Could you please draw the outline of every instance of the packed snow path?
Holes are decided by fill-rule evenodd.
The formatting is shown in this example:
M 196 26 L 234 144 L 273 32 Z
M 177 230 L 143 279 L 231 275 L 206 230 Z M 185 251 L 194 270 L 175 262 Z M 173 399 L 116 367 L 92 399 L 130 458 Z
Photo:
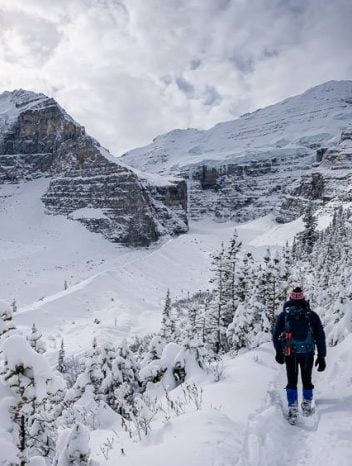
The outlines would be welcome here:
M 141 442 L 133 442 L 120 436 L 107 461 L 103 459 L 99 447 L 109 436 L 108 430 L 94 432 L 92 442 L 96 452 L 95 456 L 103 465 L 148 466 L 178 466 L 182 464 L 189 466 L 251 466 L 314 465 L 345 466 L 352 464 L 351 418 L 352 413 L 351 374 L 352 363 L 348 359 L 352 344 L 352 334 L 337 347 L 329 350 L 327 372 L 319 373 L 314 369 L 313 379 L 316 389 L 317 411 L 311 418 L 300 417 L 297 426 L 290 426 L 285 417 L 286 404 L 284 387 L 286 383 L 284 366 L 280 366 L 274 362 L 274 351 L 269 343 L 258 349 L 245 353 L 233 359 L 226 359 L 224 379 L 219 382 L 205 382 L 203 407 L 200 411 L 190 410 L 185 414 L 172 419 L 165 425 L 156 423 L 148 437 Z M 121 456 L 121 448 L 125 449 L 125 456 Z M 177 397 L 178 388 L 172 393 Z

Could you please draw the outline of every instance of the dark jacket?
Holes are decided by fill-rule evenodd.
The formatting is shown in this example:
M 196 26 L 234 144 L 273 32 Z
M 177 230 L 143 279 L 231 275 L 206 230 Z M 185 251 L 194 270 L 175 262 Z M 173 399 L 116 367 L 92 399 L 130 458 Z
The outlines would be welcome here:
M 314 342 L 317 348 L 318 356 L 322 357 L 326 357 L 326 348 L 325 333 L 320 319 L 318 315 L 314 311 L 310 310 L 309 305 L 306 300 L 288 300 L 284 305 L 283 311 L 278 315 L 275 326 L 273 332 L 273 343 L 276 351 L 281 352 L 282 348 L 280 338 L 285 329 L 285 311 L 288 307 L 293 306 L 299 306 L 306 309 L 307 312 L 309 312 L 309 318 L 312 331 L 313 335 Z M 306 329 L 302 329 L 302 333 L 304 333 Z M 304 322 L 302 325 L 306 325 Z

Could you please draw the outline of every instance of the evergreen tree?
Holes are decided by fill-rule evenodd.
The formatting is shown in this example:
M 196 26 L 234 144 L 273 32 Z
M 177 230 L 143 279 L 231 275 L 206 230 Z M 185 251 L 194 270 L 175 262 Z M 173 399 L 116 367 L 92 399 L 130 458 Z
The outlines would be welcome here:
M 162 318 L 160 334 L 167 342 L 172 341 L 175 335 L 175 322 L 174 317 L 172 314 L 172 309 L 171 302 L 170 291 L 168 288 L 165 300 L 164 308 L 162 314 Z
M 64 341 L 62 338 L 60 348 L 58 355 L 57 370 L 61 373 L 65 373 L 66 371 L 65 354 Z
M 53 463 L 54 466 L 93 466 L 93 462 L 90 459 L 90 453 L 89 444 L 90 434 L 89 429 L 80 423 L 76 423 L 72 428 L 73 429 L 63 431 L 59 439 L 57 453 Z
M 212 267 L 213 277 L 210 282 L 214 284 L 213 294 L 214 298 L 210 305 L 210 331 L 212 334 L 212 340 L 215 352 L 218 353 L 227 347 L 226 326 L 224 322 L 224 315 L 227 310 L 226 308 L 227 300 L 225 284 L 226 272 L 226 266 L 224 245 L 223 242 L 220 249 L 212 258 Z
M 255 279 L 253 262 L 253 257 L 251 253 L 246 253 L 243 258 L 238 270 L 237 285 L 235 292 L 237 299 L 238 303 L 243 303 L 247 300 L 248 296 L 251 292 Z
M 34 323 L 33 324 L 31 332 L 31 334 L 26 338 L 29 342 L 31 347 L 38 353 L 42 354 L 46 352 L 46 346 L 42 338 L 42 334 L 39 332 Z
M 317 226 L 317 220 L 314 214 L 314 207 L 312 202 L 310 202 L 307 207 L 303 215 L 304 229 L 298 236 L 301 246 L 303 254 L 307 255 L 311 254 L 314 245 L 318 237 L 318 234 L 316 230 Z
M 227 333 L 228 337 L 231 347 L 237 350 L 244 347 L 248 347 L 251 336 L 252 326 L 253 322 L 253 315 L 251 315 L 247 306 L 241 303 L 237 307 L 233 321 L 228 328 Z
M 17 312 L 17 304 L 15 299 L 14 298 L 11 305 L 12 309 L 12 312 L 15 313 Z
M 277 316 L 277 312 L 283 301 L 286 297 L 282 289 L 284 284 L 282 279 L 281 270 L 281 260 L 278 252 L 276 252 L 274 256 L 271 260 L 267 266 L 267 287 L 268 303 L 267 301 L 268 309 L 268 319 L 270 323 L 270 332 L 273 327 Z
M 238 287 L 237 278 L 237 271 L 239 260 L 239 254 L 241 250 L 242 246 L 242 242 L 239 241 L 237 231 L 235 230 L 230 242 L 229 246 L 226 252 L 225 263 L 225 293 L 229 299 L 230 308 L 229 319 L 229 323 L 234 316 L 237 306 L 237 285 Z
M 26 339 L 19 335 L 12 335 L 4 341 L 2 346 L 4 357 L 4 366 L 2 372 L 3 380 L 13 392 L 14 398 L 11 411 L 19 457 L 21 466 L 27 464 L 28 459 L 33 451 L 42 449 L 46 451 L 46 455 L 53 454 L 53 446 L 55 442 L 56 429 L 49 425 L 46 417 L 38 421 L 38 415 L 44 403 L 64 390 L 65 384 L 63 379 L 53 374 L 45 358 L 33 350 Z M 49 407 L 53 404 L 49 402 Z
M 6 301 L 0 300 L 0 337 L 6 334 L 10 334 L 11 330 L 15 330 L 15 327 L 12 320 L 13 318 L 13 311 L 11 307 Z

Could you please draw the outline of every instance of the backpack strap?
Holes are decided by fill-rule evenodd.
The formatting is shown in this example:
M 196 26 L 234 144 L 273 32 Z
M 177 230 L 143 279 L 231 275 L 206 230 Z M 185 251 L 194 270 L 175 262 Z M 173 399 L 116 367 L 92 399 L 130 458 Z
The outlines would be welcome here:
M 313 338 L 314 334 L 312 329 L 311 316 L 312 315 L 308 302 L 308 307 L 305 313 L 306 318 L 308 323 L 308 331 L 312 336 Z

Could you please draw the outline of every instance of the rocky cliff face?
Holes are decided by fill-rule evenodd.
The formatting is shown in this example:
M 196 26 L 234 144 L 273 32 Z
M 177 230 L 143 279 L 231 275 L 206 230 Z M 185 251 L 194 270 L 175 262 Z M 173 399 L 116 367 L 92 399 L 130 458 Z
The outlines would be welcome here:
M 304 173 L 299 180 L 292 186 L 288 194 L 284 196 L 278 210 L 277 221 L 291 221 L 303 212 L 308 201 L 313 201 L 319 206 L 324 206 L 331 203 L 334 207 L 336 203 L 350 202 L 352 199 L 351 191 L 352 173 L 352 127 L 347 127 L 341 134 L 340 138 L 336 141 L 332 142 L 328 147 L 323 147 L 317 150 L 316 155 L 316 161 L 306 175 Z
M 280 103 L 243 116 L 237 120 L 220 124 L 209 130 L 201 131 L 191 129 L 173 131 L 157 138 L 148 146 L 134 150 L 124 155 L 122 159 L 138 169 L 161 174 L 179 174 L 187 181 L 189 196 L 189 217 L 195 220 L 206 216 L 221 221 L 229 220 L 243 221 L 271 213 L 281 222 L 291 221 L 301 215 L 310 199 L 318 205 L 323 205 L 347 191 L 351 167 L 348 147 L 352 132 L 348 125 L 352 122 L 352 81 L 325 83 L 298 96 L 287 99 Z
M 91 231 L 101 233 L 111 241 L 132 245 L 148 245 L 164 234 L 179 234 L 187 231 L 187 217 L 195 220 L 206 217 L 221 221 L 231 220 L 242 221 L 273 213 L 278 222 L 288 222 L 300 216 L 310 200 L 321 206 L 333 202 L 351 202 L 351 189 L 352 81 L 326 83 L 280 103 L 244 116 L 232 122 L 222 123 L 207 131 L 191 130 L 176 130 L 156 138 L 149 146 L 132 151 L 120 159 L 116 159 L 85 133 L 84 128 L 77 123 L 53 100 L 43 95 L 22 91 L 1 94 L 0 99 L 0 183 L 13 183 L 45 176 L 50 178 L 50 186 L 42 199 L 49 214 L 60 214 L 81 222 Z
M 163 234 L 178 234 L 188 231 L 186 211 L 187 191 L 184 181 L 163 182 L 162 186 L 140 179 L 133 170 L 119 163 L 96 141 L 85 134 L 84 128 L 75 122 L 54 100 L 42 95 L 19 90 L 12 93 L 5 93 L 0 96 L 0 183 L 13 183 L 45 176 L 51 179 L 48 191 L 44 195 L 42 199 L 49 214 L 61 214 L 85 224 L 91 231 L 101 233 L 111 241 L 132 245 L 145 246 L 156 240 Z

